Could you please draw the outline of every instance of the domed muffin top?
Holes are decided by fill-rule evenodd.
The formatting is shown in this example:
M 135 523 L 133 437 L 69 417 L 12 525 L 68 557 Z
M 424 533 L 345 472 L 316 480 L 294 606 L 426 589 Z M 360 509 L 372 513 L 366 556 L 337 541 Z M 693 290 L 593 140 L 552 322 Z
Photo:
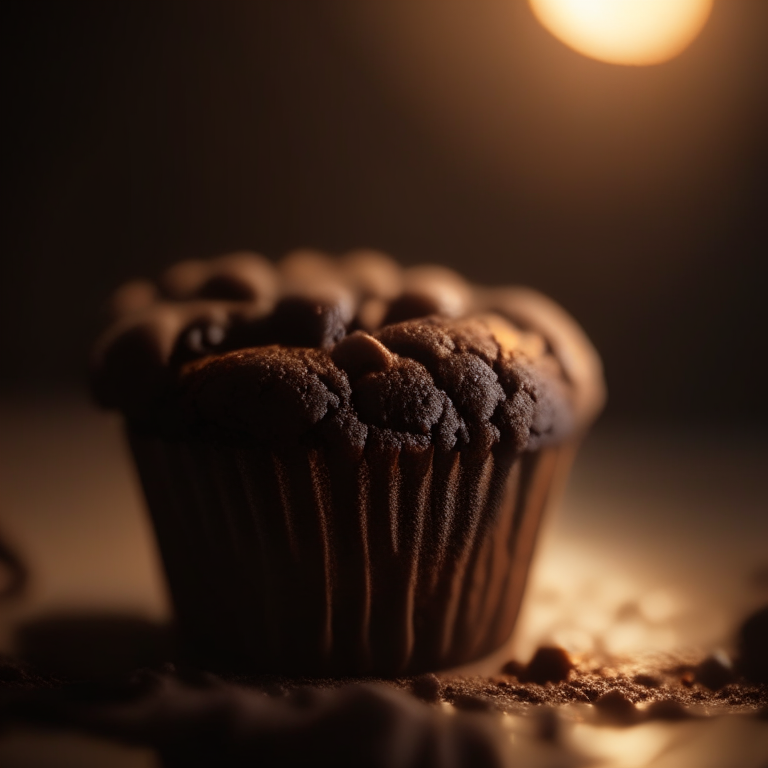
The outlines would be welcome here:
M 98 342 L 91 371 L 94 395 L 102 406 L 121 409 L 134 425 L 181 436 L 280 443 L 298 441 L 342 444 L 358 453 L 371 438 L 408 448 L 485 449 L 504 442 L 516 451 L 531 450 L 587 427 L 602 407 L 604 392 L 599 356 L 576 323 L 556 304 L 531 289 L 474 287 L 453 271 L 434 265 L 403 269 L 383 254 L 359 250 L 337 259 L 312 251 L 296 251 L 275 265 L 255 254 L 236 253 L 208 261 L 186 261 L 169 268 L 156 283 L 136 280 L 121 287 L 109 303 L 114 322 Z

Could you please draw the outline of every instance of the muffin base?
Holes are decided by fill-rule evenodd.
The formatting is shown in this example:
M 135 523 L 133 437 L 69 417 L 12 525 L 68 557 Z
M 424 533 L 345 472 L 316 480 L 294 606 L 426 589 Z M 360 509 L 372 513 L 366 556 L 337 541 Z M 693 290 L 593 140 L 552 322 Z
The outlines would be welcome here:
M 129 438 L 153 520 L 173 602 L 182 653 L 193 663 L 218 671 L 318 675 L 370 674 L 399 675 L 456 666 L 486 655 L 501 646 L 511 635 L 522 599 L 541 515 L 569 469 L 574 451 L 573 442 L 517 456 L 501 447 L 482 456 L 469 452 L 407 449 L 370 441 L 359 460 L 337 450 L 297 447 L 274 449 L 165 439 L 129 429 Z

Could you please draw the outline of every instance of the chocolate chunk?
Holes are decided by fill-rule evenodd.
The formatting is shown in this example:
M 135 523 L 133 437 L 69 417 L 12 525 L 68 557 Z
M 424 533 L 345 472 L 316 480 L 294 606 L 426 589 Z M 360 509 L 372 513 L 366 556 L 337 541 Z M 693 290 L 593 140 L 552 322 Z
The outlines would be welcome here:
M 326 348 L 330 347 L 345 336 L 347 324 L 350 318 L 341 301 L 337 297 L 314 296 L 289 296 L 280 300 L 275 307 L 272 319 L 272 332 L 274 342 L 288 346 Z
M 434 674 L 429 673 L 413 678 L 410 684 L 410 689 L 414 696 L 424 701 L 431 703 L 437 703 L 440 699 L 440 681 Z
M 275 294 L 277 282 L 275 270 L 267 260 L 260 256 L 249 253 L 236 253 L 220 257 L 211 262 L 207 277 L 194 293 L 194 297 L 233 301 L 264 302 L 272 303 Z
M 159 281 L 160 289 L 165 296 L 176 301 L 184 301 L 192 299 L 208 299 L 255 302 L 260 300 L 271 301 L 275 293 L 277 281 L 275 270 L 266 259 L 256 254 L 243 252 L 230 254 L 209 261 L 193 260 L 182 262 L 171 267 L 162 275 Z
M 712 655 L 704 659 L 694 670 L 694 680 L 712 690 L 717 691 L 735 680 L 735 676 L 734 672 L 727 659 L 717 655 Z
M 336 364 L 348 374 L 350 380 L 354 380 L 367 373 L 382 372 L 394 364 L 394 357 L 380 342 L 371 336 L 360 331 L 356 331 L 343 339 L 331 350 L 331 357 Z
M 401 292 L 403 279 L 400 267 L 389 257 L 377 251 L 366 250 L 352 251 L 344 257 L 341 263 L 346 278 L 357 291 L 364 297 L 374 297 L 384 300 L 390 300 L 396 297 Z
M 386 325 L 406 320 L 433 315 L 439 315 L 450 318 L 458 318 L 466 314 L 472 306 L 472 292 L 466 282 L 456 273 L 451 270 L 437 266 L 422 266 L 406 270 L 404 276 L 404 290 L 400 297 L 392 302 L 385 320 Z
M 524 670 L 520 679 L 524 682 L 534 682 L 542 685 L 548 682 L 561 682 L 567 680 L 568 676 L 574 665 L 566 651 L 560 647 L 548 646 L 539 647 L 533 657 Z
M 440 297 L 427 293 L 419 293 L 409 292 L 403 294 L 390 305 L 384 320 L 385 325 L 396 323 L 417 318 L 426 317 L 440 312 Z

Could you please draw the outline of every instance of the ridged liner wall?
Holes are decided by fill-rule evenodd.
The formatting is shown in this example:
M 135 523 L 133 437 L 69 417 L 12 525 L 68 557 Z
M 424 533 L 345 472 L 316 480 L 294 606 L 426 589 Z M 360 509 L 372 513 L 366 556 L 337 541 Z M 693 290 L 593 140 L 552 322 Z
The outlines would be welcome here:
M 571 444 L 515 456 L 500 448 L 480 458 L 472 453 L 368 448 L 357 463 L 340 452 L 297 448 L 279 451 L 165 440 L 131 433 L 131 443 L 152 516 L 170 588 L 183 651 L 192 660 L 211 669 L 306 674 L 404 674 L 459 665 L 495 650 L 510 637 L 521 602 L 541 513 L 571 464 Z

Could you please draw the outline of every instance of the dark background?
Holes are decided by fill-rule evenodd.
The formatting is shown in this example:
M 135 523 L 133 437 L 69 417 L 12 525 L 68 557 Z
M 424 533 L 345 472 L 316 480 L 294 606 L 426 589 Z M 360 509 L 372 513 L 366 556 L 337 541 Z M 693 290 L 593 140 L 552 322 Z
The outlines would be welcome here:
M 544 31 L 523 2 L 275 2 L 4 2 L 6 203 L 0 291 L 4 389 L 61 392 L 85 385 L 88 350 L 100 326 L 104 296 L 128 277 L 152 276 L 176 260 L 249 247 L 274 258 L 299 245 L 338 251 L 366 245 L 390 252 L 406 263 L 437 261 L 456 267 L 481 283 L 527 283 L 555 297 L 583 323 L 605 359 L 611 399 L 606 418 L 637 417 L 766 425 L 766 259 L 768 239 L 768 2 L 720 0 L 700 37 L 678 59 L 641 69 L 602 64 L 571 51 Z

